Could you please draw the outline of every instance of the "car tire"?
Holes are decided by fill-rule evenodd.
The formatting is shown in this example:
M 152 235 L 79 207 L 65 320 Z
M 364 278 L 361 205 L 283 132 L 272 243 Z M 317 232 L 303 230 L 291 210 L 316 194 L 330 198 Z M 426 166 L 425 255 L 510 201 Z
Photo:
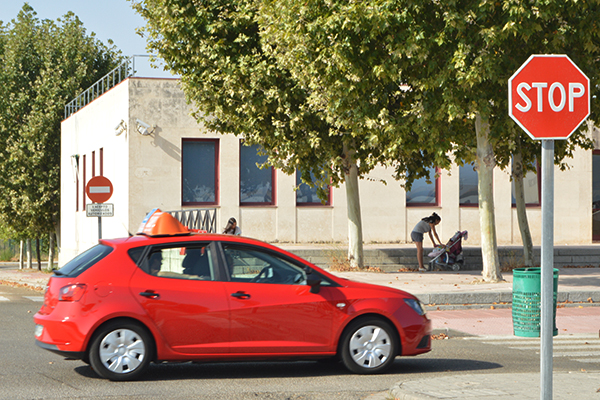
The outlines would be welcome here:
M 123 381 L 136 379 L 147 369 L 152 357 L 152 340 L 145 328 L 134 322 L 115 321 L 100 328 L 92 340 L 89 350 L 89 358 L 92 369 L 102 377 L 114 381 Z
M 340 342 L 341 346 L 340 350 L 342 362 L 350 371 L 361 374 L 369 374 L 380 373 L 388 369 L 393 363 L 398 351 L 398 342 L 396 330 L 388 323 L 382 319 L 373 317 L 357 320 L 351 323 L 345 330 Z

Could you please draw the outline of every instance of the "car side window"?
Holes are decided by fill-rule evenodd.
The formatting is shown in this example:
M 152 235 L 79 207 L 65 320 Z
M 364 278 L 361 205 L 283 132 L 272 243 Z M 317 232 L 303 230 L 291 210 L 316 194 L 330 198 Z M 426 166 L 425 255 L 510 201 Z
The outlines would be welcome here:
M 217 280 L 216 269 L 213 260 L 211 248 L 206 244 L 195 244 L 192 246 L 164 246 L 152 248 L 139 265 L 145 272 L 155 276 L 167 278 L 182 279 L 209 280 Z
M 275 284 L 303 285 L 307 284 L 305 271 L 301 267 L 290 262 L 274 254 L 254 248 L 234 245 L 224 244 L 223 249 L 230 275 L 231 281 L 240 282 L 268 283 Z

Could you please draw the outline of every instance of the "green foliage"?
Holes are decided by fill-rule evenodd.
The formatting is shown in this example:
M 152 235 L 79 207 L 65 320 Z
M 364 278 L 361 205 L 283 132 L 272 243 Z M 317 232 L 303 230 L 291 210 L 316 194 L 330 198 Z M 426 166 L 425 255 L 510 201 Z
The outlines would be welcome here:
M 507 80 L 531 54 L 567 54 L 590 78 L 595 92 L 599 82 L 598 0 L 468 0 L 430 1 L 394 0 L 231 0 L 131 0 L 134 7 L 148 22 L 149 47 L 156 50 L 174 72 L 181 74 L 186 97 L 199 109 L 196 115 L 215 131 L 244 136 L 249 144 L 262 144 L 271 164 L 290 174 L 298 168 L 317 177 L 316 184 L 331 183 L 335 185 L 343 181 L 346 168 L 343 145 L 353 150 L 362 176 L 378 163 L 394 166 L 397 177 L 407 179 L 406 186 L 410 188 L 411 181 L 427 175 L 428 166 L 448 167 L 451 159 L 460 164 L 475 160 L 475 117 L 478 113 L 490 122 L 491 140 L 499 167 L 507 167 L 519 141 L 526 169 L 534 169 L 540 143 L 526 136 L 508 116 Z M 556 163 L 571 155 L 576 147 L 590 148 L 591 142 L 578 131 L 570 140 L 556 142 Z M 594 101 L 592 119 L 599 110 Z
M 199 2 L 188 0 L 132 0 L 133 7 L 148 21 L 144 30 L 149 38 L 149 47 L 164 59 L 168 68 L 181 75 L 185 95 L 198 109 L 196 116 L 214 131 L 243 136 L 248 144 L 261 144 L 271 164 L 289 175 L 297 169 L 305 172 L 303 182 L 312 173 L 317 188 L 327 184 L 336 186 L 343 182 L 350 164 L 356 162 L 361 177 L 379 163 L 394 165 L 399 174 L 411 168 L 411 180 L 427 174 L 426 166 L 448 163 L 446 151 L 452 147 L 450 141 L 440 141 L 434 132 L 423 135 L 419 131 L 416 92 L 408 90 L 403 81 L 407 68 L 416 68 L 397 54 L 390 41 L 401 42 L 396 36 L 409 22 L 409 16 L 397 16 L 397 8 L 377 1 L 346 2 L 239 0 L 210 0 Z
M 66 102 L 88 87 L 118 64 L 122 57 L 110 42 L 108 47 L 96 39 L 94 34 L 88 35 L 80 20 L 71 12 L 56 21 L 37 19 L 35 11 L 26 3 L 15 20 L 0 29 L 0 61 L 3 67 L 0 73 L 0 220 L 21 237 L 53 232 L 59 220 L 60 184 L 59 170 L 60 160 L 60 126 Z
M 422 36 L 434 39 L 423 41 L 419 51 L 427 64 L 435 63 L 436 69 L 423 68 L 418 77 L 421 81 L 420 86 L 430 92 L 429 101 L 423 103 L 423 116 L 426 122 L 434 124 L 460 120 L 473 121 L 477 113 L 489 119 L 491 131 L 490 137 L 498 165 L 504 169 L 510 162 L 511 156 L 520 142 L 526 169 L 535 169 L 535 159 L 540 153 L 540 142 L 531 140 L 508 116 L 507 82 L 511 75 L 533 54 L 567 54 L 591 80 L 592 96 L 598 93 L 600 66 L 597 61 L 600 54 L 600 32 L 597 28 L 600 11 L 598 0 L 534 0 L 525 2 L 514 0 L 471 0 L 465 1 L 431 2 L 436 5 L 435 11 L 420 9 L 413 16 L 419 28 L 410 27 L 412 37 Z M 591 148 L 593 143 L 582 134 L 583 128 L 567 141 L 556 141 L 555 162 L 560 163 L 566 157 L 571 157 L 576 147 Z M 599 109 L 599 102 L 593 101 L 591 119 L 596 120 Z M 470 142 L 465 142 L 469 147 L 474 145 Z

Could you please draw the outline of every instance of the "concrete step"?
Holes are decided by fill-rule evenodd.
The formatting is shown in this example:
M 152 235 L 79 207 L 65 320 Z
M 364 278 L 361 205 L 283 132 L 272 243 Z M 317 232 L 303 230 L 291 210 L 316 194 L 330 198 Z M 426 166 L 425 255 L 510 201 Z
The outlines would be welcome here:
M 416 257 L 416 247 L 403 246 L 396 248 L 370 248 L 364 250 L 364 265 L 379 268 L 386 272 L 395 272 L 401 269 L 417 269 L 418 265 Z M 592 265 L 600 266 L 600 246 L 554 246 L 554 264 L 557 268 L 570 266 L 579 267 Z M 347 249 L 340 246 L 335 248 L 325 248 L 321 247 L 294 249 L 293 247 L 288 250 L 320 267 L 327 268 L 333 265 L 347 263 Z M 501 267 L 515 268 L 523 265 L 523 252 L 522 247 L 513 247 L 498 247 L 498 254 Z M 483 270 L 483 262 L 480 247 L 463 247 L 464 266 L 460 270 Z M 534 247 L 534 265 L 540 265 L 540 247 Z M 428 254 L 433 248 L 425 248 L 425 265 L 429 262 Z

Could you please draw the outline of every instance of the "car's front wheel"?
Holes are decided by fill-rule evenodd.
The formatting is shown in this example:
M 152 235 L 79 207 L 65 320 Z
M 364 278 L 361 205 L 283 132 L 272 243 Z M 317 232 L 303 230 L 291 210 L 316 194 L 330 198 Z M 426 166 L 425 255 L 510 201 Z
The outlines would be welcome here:
M 341 357 L 344 364 L 348 369 L 356 373 L 365 374 L 379 373 L 384 371 L 390 367 L 396 356 L 398 347 L 395 329 L 387 322 L 378 318 L 369 318 L 352 322 L 345 331 L 341 339 Z
M 107 379 L 117 381 L 131 380 L 135 379 L 143 373 L 151 361 L 152 343 L 151 337 L 143 327 L 136 323 L 115 321 L 104 326 L 97 332 L 92 341 L 89 351 L 90 365 L 97 374 Z

